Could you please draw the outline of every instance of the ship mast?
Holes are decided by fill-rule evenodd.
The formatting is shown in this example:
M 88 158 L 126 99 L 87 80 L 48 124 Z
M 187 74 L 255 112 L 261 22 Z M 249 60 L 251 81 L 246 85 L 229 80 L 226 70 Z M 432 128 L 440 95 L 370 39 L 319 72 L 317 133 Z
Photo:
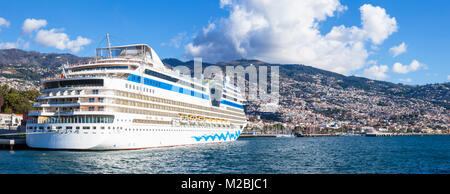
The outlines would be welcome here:
M 109 54 L 109 58 L 112 58 L 111 46 L 109 37 L 109 33 L 106 34 L 106 35 L 108 46 Z

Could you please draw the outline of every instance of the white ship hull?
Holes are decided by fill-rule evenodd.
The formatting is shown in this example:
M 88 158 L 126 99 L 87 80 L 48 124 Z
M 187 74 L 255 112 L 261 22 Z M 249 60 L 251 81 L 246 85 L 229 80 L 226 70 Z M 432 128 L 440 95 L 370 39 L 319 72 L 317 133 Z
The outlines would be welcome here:
M 178 146 L 211 143 L 217 143 L 235 141 L 241 133 L 241 130 L 219 130 L 187 128 L 168 128 L 164 129 L 155 129 L 147 131 L 119 132 L 113 133 L 108 133 L 99 131 L 79 132 L 74 131 L 70 132 L 64 131 L 48 133 L 42 133 L 28 134 L 26 138 L 27 145 L 32 148 L 47 149 L 78 150 L 112 150 L 135 149 L 141 149 Z

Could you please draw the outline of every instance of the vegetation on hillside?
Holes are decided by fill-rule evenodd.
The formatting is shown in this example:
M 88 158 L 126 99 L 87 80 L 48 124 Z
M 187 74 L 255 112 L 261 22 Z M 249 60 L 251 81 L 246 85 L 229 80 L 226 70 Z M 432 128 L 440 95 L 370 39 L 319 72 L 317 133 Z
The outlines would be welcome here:
M 7 85 L 4 85 L 0 86 L 0 112 L 9 114 L 13 113 L 22 114 L 29 111 L 39 95 L 39 91 L 35 90 L 23 91 L 19 91 L 13 88 L 9 88 L 9 86 Z

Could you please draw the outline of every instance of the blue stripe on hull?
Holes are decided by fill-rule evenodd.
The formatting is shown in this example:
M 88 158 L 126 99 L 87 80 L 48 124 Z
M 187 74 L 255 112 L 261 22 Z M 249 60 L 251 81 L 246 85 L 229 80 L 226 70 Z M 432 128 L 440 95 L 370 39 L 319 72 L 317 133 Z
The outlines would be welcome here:
M 184 88 L 176 86 L 163 82 L 162 82 L 147 78 L 144 78 L 144 80 L 143 84 L 150 86 L 159 88 L 179 93 L 196 97 L 206 100 L 210 100 L 209 95 L 208 95 L 191 90 Z M 221 103 L 230 106 L 241 109 L 243 109 L 243 105 L 239 104 L 225 100 L 221 100 Z M 127 80 L 130 81 L 137 83 L 141 83 L 142 77 L 137 75 L 131 74 L 128 78 Z
M 208 95 L 191 90 L 184 88 L 176 86 L 163 82 L 147 78 L 144 78 L 144 80 L 143 84 L 146 85 L 155 87 L 171 91 L 177 92 L 183 94 L 192 96 L 207 100 L 209 100 L 209 95 Z M 137 75 L 132 74 L 126 79 L 129 81 L 131 81 L 137 83 L 141 83 L 142 77 Z
M 237 131 L 233 134 L 229 132 L 228 132 L 224 135 L 222 132 L 220 135 L 216 134 L 212 135 L 205 135 L 197 137 L 198 136 L 194 136 L 191 138 L 194 138 L 197 142 L 202 140 L 203 138 L 206 142 L 207 141 L 210 139 L 213 141 L 217 138 L 219 140 L 227 140 L 227 139 L 231 140 L 235 140 L 239 137 L 241 133 L 240 131 Z
M 224 100 L 221 100 L 221 103 L 227 105 L 231 106 L 236 108 L 243 109 L 243 106 L 239 104 L 232 102 Z

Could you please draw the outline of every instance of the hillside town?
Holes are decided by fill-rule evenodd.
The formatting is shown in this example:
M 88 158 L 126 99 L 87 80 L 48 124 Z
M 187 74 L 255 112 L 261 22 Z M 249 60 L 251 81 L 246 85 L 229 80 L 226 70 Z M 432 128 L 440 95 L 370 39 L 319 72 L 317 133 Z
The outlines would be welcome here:
M 40 79 L 46 76 L 56 73 L 56 71 L 61 71 L 58 69 L 44 68 L 39 66 L 33 65 L 11 64 L 0 64 L 0 85 L 7 85 L 10 87 L 20 91 L 29 90 L 39 90 L 40 84 Z
M 281 78 L 280 101 L 278 108 L 275 112 L 270 113 L 261 111 L 266 105 L 257 101 L 248 103 L 247 110 L 250 122 L 246 131 L 262 133 L 292 133 L 296 132 L 307 133 L 362 133 L 367 130 L 372 130 L 402 133 L 410 132 L 423 133 L 450 133 L 450 115 L 447 109 L 419 99 L 407 99 L 400 97 L 387 96 L 376 92 L 370 92 L 366 90 L 350 89 L 338 89 L 319 83 L 321 78 L 316 76 L 317 83 L 302 82 L 287 78 Z

